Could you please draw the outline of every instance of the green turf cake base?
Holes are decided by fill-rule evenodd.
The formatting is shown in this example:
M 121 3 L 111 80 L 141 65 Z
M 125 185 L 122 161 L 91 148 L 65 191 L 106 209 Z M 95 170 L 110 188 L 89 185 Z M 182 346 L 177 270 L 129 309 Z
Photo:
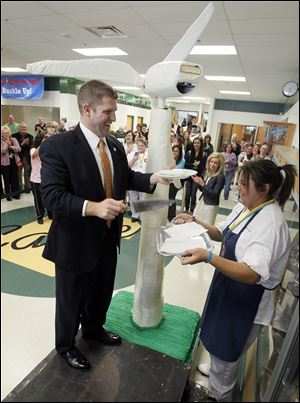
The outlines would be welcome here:
M 125 291 L 119 291 L 112 299 L 107 315 L 105 326 L 106 329 L 117 333 L 124 339 L 132 343 L 146 347 L 165 354 L 173 358 L 189 363 L 191 362 L 198 337 L 200 322 L 200 314 L 189 309 L 168 304 L 164 304 L 163 309 L 163 319 L 159 327 L 147 329 L 140 329 L 135 326 L 132 320 L 133 293 Z

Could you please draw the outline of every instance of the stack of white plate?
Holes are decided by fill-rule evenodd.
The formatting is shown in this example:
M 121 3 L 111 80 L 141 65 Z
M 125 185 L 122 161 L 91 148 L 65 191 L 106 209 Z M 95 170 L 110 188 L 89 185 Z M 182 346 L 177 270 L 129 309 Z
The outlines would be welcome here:
M 189 177 L 197 174 L 197 171 L 189 169 L 178 169 L 174 168 L 176 169 L 167 169 L 161 170 L 158 172 L 154 174 L 162 178 L 170 180 L 183 179 L 185 179 Z

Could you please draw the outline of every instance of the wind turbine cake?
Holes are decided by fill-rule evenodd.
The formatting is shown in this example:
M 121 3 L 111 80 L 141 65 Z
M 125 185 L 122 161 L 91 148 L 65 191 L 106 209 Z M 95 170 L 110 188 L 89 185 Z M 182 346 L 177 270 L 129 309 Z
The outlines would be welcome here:
M 165 168 L 171 161 L 171 153 L 169 141 L 169 133 L 171 125 L 171 111 L 167 109 L 165 101 L 167 97 L 178 96 L 189 94 L 198 86 L 202 71 L 202 67 L 198 64 L 192 63 L 185 60 L 214 13 L 215 7 L 214 3 L 210 3 L 187 30 L 182 37 L 168 54 L 163 61 L 152 66 L 147 70 L 144 81 L 131 65 L 123 62 L 105 59 L 98 59 L 63 61 L 56 61 L 46 60 L 27 65 L 27 71 L 33 74 L 43 74 L 49 76 L 64 76 L 87 80 L 94 79 L 106 80 L 121 84 L 131 85 L 142 88 L 145 93 L 151 97 L 153 106 L 150 117 L 149 148 L 148 155 L 147 172 L 157 172 Z M 163 279 L 164 256 L 157 254 L 155 236 L 156 229 L 166 224 L 167 216 L 167 208 L 142 213 L 142 224 L 132 318 L 137 327 L 145 328 L 158 327 L 162 319 L 163 305 L 162 285 Z M 144 200 L 155 200 L 168 199 L 168 186 L 158 185 L 153 195 L 145 195 Z

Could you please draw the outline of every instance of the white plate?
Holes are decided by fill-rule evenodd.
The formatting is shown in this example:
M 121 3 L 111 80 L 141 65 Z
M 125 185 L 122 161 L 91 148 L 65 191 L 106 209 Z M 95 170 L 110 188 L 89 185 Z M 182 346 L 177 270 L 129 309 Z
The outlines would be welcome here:
M 158 172 L 154 174 L 165 179 L 171 179 L 169 180 L 180 179 L 185 179 L 193 175 L 197 175 L 197 171 L 189 169 L 178 169 L 174 168 L 176 169 L 169 169 L 161 170 Z

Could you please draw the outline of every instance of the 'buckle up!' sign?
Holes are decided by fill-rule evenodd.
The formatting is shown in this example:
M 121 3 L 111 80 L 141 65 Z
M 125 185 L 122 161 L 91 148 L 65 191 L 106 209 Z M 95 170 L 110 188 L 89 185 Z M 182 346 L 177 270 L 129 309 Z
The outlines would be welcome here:
M 44 76 L 37 75 L 35 76 L 1 76 L 1 97 L 5 98 L 24 99 L 42 99 L 44 92 Z

